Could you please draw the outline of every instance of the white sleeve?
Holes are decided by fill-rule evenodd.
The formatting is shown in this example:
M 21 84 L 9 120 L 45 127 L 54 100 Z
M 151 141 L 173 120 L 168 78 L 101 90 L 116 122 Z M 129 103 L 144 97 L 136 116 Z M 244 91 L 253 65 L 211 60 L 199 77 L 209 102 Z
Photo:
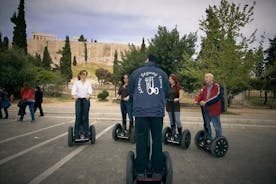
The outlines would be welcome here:
M 71 95 L 74 96 L 76 96 L 77 92 L 77 83 L 75 81 L 72 87 Z
M 92 84 L 90 82 L 89 85 L 88 92 L 89 96 L 92 96 L 93 91 L 92 86 Z

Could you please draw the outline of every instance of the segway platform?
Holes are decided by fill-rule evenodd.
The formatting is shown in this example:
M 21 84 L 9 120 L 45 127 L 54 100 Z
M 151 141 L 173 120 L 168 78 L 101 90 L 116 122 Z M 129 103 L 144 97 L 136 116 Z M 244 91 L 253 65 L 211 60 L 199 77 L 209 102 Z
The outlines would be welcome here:
M 162 133 L 163 139 L 163 143 L 166 144 L 172 143 L 173 144 L 179 145 L 182 147 L 180 148 L 186 149 L 190 146 L 191 138 L 191 134 L 189 130 L 187 129 L 184 130 L 181 135 L 178 134 L 169 127 L 165 127 Z
M 207 138 L 205 130 L 201 130 L 196 134 L 195 139 L 195 141 L 194 141 L 196 145 L 199 149 L 201 149 L 205 150 L 209 152 L 213 155 L 217 157 L 221 157 L 225 156 L 227 152 L 229 147 L 227 139 L 223 136 L 217 137 L 214 139 L 209 143 L 206 142 Z
M 159 178 L 152 178 L 152 174 L 151 163 L 150 159 L 149 162 L 148 167 L 146 171 L 145 176 L 144 178 L 140 179 L 137 178 L 137 174 L 135 168 L 135 156 L 133 151 L 129 151 L 127 159 L 126 179 L 126 184 L 135 184 L 135 183 L 139 184 L 139 183 L 143 184 L 147 183 L 164 184 L 172 184 L 173 172 L 172 166 L 172 162 L 169 154 L 167 151 L 163 152 L 164 165 L 163 169 L 162 178 L 158 179 Z
M 211 142 L 209 144 L 207 141 L 207 132 L 206 123 L 204 112 L 204 110 L 202 106 L 200 106 L 203 119 L 204 123 L 204 129 L 197 132 L 196 136 L 195 134 L 195 138 L 194 142 L 199 149 L 205 150 L 212 154 L 213 156 L 218 157 L 224 157 L 226 154 L 229 148 L 229 146 L 227 138 L 223 136 L 216 137 L 215 139 L 211 140 Z M 199 105 L 198 103 L 197 105 Z
M 86 137 L 81 133 L 79 137 L 76 135 L 74 135 L 74 129 L 71 125 L 68 129 L 68 146 L 71 147 L 75 144 L 89 142 L 89 140 L 91 144 L 94 144 L 96 139 L 95 136 L 96 138 L 96 131 L 94 125 L 91 125 L 89 128 L 90 132 L 89 130 L 89 135 L 90 136 Z
M 115 124 L 113 128 L 112 135 L 113 139 L 116 141 L 120 139 L 121 140 L 125 140 L 129 141 L 128 140 L 132 143 L 135 143 L 135 129 L 134 125 L 131 129 L 132 130 L 123 130 L 122 125 L 120 123 L 116 123 L 118 124 Z

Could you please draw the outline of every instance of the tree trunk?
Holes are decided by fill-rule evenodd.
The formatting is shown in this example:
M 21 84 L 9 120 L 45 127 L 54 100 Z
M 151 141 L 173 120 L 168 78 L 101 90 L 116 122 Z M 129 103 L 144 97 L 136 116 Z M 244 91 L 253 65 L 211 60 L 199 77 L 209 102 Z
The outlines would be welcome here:
M 265 98 L 263 104 L 266 105 L 267 103 L 267 90 L 265 90 Z
M 228 96 L 227 87 L 225 83 L 223 84 L 224 94 L 224 106 L 225 112 L 227 112 L 228 106 Z

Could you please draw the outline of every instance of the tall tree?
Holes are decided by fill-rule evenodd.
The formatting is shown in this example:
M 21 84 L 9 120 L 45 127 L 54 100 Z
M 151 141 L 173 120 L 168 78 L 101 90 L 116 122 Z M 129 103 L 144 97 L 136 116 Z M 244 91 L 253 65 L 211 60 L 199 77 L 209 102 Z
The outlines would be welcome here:
M 72 78 L 72 70 L 71 65 L 72 63 L 70 44 L 69 36 L 66 36 L 65 45 L 63 48 L 62 52 L 62 56 L 60 60 L 60 69 L 61 73 L 67 81 L 68 83 Z
M 112 77 L 113 81 L 112 79 L 114 86 L 115 84 L 115 97 L 116 95 L 116 94 L 118 82 L 120 80 L 120 76 L 119 65 L 118 54 L 117 50 L 115 50 L 113 64 L 113 72 Z
M 242 35 L 240 30 L 253 21 L 253 10 L 255 5 L 255 1 L 252 6 L 247 5 L 247 4 L 242 7 L 234 3 L 230 3 L 226 0 L 221 0 L 219 5 L 210 6 L 206 11 L 206 18 L 200 21 L 200 29 L 205 32 L 206 36 L 202 38 L 201 49 L 198 60 L 197 61 L 199 66 L 197 72 L 198 78 L 202 78 L 204 72 L 210 72 L 214 73 L 216 80 L 223 85 L 224 89 L 225 103 L 227 109 L 228 104 L 227 104 L 234 95 L 247 88 L 250 77 L 249 73 L 252 71 L 253 63 L 246 59 L 246 54 L 248 51 L 248 45 L 254 41 L 255 36 L 255 32 L 248 38 Z
M 141 51 L 143 51 L 143 53 L 146 49 L 145 41 L 143 37 L 141 47 Z
M 87 51 L 87 43 L 85 41 L 84 46 L 84 53 L 85 63 L 87 63 L 88 56 Z
M 3 49 L 6 50 L 9 48 L 9 41 L 8 37 L 5 36 L 3 40 Z
M 76 56 L 74 56 L 73 59 L 73 66 L 76 66 L 77 64 Z
M 42 67 L 47 70 L 50 71 L 51 69 L 52 60 L 49 53 L 47 45 L 44 49 L 42 63 Z
M 14 13 L 12 17 L 11 16 L 11 21 L 15 26 L 14 25 L 13 36 L 13 47 L 17 47 L 23 49 L 26 54 L 27 52 L 27 41 L 26 36 L 27 38 L 26 29 L 25 15 L 24 6 L 24 0 L 20 0 L 20 2 L 18 8 L 18 14 Z
M 0 52 L 3 51 L 3 44 L 2 37 L 2 33 L 0 33 Z
M 180 68 L 182 67 L 184 62 L 183 57 L 184 53 L 187 52 L 186 49 L 187 48 L 186 41 L 186 34 L 184 37 L 180 37 L 179 33 L 177 29 L 177 28 L 172 29 L 172 31 L 168 31 L 166 27 L 164 27 L 159 26 L 158 31 L 155 35 L 153 39 L 151 39 L 149 47 L 149 52 L 151 52 L 157 55 L 157 57 L 158 63 L 163 70 L 168 74 L 174 73 L 178 73 Z

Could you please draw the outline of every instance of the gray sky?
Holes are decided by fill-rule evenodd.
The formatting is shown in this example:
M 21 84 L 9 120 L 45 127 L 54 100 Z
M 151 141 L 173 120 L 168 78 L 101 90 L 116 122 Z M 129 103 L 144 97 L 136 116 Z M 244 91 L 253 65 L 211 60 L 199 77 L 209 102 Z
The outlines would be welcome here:
M 156 32 L 158 25 L 165 26 L 170 29 L 176 26 L 182 35 L 197 31 L 199 36 L 204 35 L 199 29 L 199 22 L 205 15 L 205 9 L 210 5 L 218 4 L 220 0 L 25 0 L 25 13 L 27 25 L 27 36 L 30 37 L 32 32 L 37 32 L 48 33 L 58 35 L 59 39 L 64 39 L 67 34 L 70 38 L 84 34 L 89 40 L 95 39 L 101 42 L 112 42 L 140 44 L 143 36 L 146 40 L 152 38 Z M 276 26 L 275 22 L 276 16 L 276 0 L 256 0 L 256 4 L 254 14 L 254 21 L 243 32 L 248 35 L 258 28 L 257 39 L 260 40 L 260 36 L 265 32 L 265 38 L 273 38 L 276 34 Z M 0 31 L 5 36 L 12 38 L 13 25 L 10 21 L 13 12 L 17 11 L 19 0 L 0 0 Z M 230 0 L 243 5 L 246 3 L 252 4 L 254 0 Z

